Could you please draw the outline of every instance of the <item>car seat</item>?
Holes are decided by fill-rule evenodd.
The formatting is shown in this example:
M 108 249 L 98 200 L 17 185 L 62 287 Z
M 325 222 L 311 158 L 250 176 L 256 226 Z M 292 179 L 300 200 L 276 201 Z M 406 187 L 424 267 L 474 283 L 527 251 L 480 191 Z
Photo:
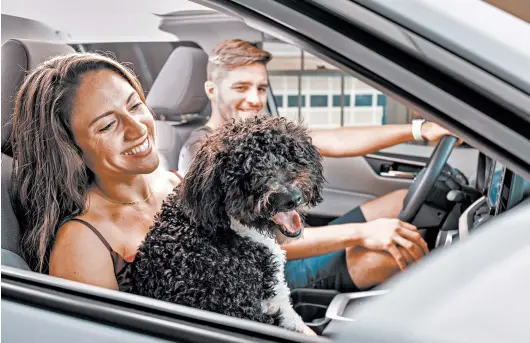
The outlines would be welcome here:
M 16 39 L 8 39 L 1 47 L 2 62 L 1 67 L 1 99 L 2 103 L 1 114 L 2 133 L 1 138 L 2 155 L 1 160 L 1 253 L 2 265 L 30 270 L 28 266 L 21 256 L 20 242 L 22 232 L 10 202 L 9 189 L 10 185 L 13 159 L 9 142 L 12 128 L 11 121 L 16 94 L 28 72 L 50 57 L 74 52 L 73 48 L 65 44 Z
M 207 78 L 207 72 L 208 54 L 199 48 L 186 46 L 176 48 L 171 54 L 155 80 L 152 87 L 147 96 L 146 103 L 156 113 L 157 147 L 159 152 L 167 162 L 169 169 L 177 169 L 180 150 L 193 130 L 205 124 L 210 113 L 209 100 L 205 94 L 204 85 Z

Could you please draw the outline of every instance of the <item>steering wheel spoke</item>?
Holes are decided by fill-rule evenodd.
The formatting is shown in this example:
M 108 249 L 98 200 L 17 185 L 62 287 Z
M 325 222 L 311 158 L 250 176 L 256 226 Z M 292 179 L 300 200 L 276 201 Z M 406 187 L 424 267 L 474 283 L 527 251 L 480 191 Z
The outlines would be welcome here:
M 405 197 L 404 204 L 402 211 L 400 212 L 399 219 L 406 222 L 412 222 L 420 210 L 422 206 L 427 199 L 443 169 L 453 149 L 459 140 L 453 136 L 444 136 L 438 143 L 433 152 L 426 166 L 417 176 L 414 182 L 409 189 L 407 196 Z

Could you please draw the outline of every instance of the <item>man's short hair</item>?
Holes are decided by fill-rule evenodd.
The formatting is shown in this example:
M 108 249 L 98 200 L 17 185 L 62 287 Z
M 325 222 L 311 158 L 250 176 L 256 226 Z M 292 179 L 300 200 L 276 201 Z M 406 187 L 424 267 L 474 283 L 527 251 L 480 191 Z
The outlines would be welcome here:
M 250 65 L 256 63 L 261 63 L 265 65 L 272 59 L 272 55 L 268 52 L 259 48 L 247 41 L 239 39 L 232 39 L 223 41 L 217 44 L 213 50 L 209 59 L 207 70 L 207 76 L 209 81 L 215 81 L 222 75 L 224 71 L 228 71 L 243 66 Z

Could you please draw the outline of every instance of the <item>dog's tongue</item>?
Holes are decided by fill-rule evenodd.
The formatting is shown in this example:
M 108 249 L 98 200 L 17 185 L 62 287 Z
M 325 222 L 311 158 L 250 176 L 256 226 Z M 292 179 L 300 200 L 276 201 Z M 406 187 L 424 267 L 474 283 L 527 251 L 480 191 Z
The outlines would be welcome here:
M 290 211 L 288 212 L 282 212 L 278 213 L 272 217 L 274 222 L 279 225 L 281 225 L 284 229 L 293 234 L 298 232 L 302 227 L 300 216 L 296 211 Z

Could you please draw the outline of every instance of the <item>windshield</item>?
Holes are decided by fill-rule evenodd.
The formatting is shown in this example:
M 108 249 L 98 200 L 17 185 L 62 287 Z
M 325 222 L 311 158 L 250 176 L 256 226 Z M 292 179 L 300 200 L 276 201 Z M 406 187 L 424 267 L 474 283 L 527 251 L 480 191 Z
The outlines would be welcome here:
M 428 39 L 479 66 L 518 88 L 530 94 L 530 24 L 524 20 L 526 14 L 522 12 L 521 19 L 487 2 L 479 0 L 446 0 L 442 1 L 420 0 L 352 0 L 385 16 L 414 32 Z M 499 2 L 489 0 L 493 3 Z

